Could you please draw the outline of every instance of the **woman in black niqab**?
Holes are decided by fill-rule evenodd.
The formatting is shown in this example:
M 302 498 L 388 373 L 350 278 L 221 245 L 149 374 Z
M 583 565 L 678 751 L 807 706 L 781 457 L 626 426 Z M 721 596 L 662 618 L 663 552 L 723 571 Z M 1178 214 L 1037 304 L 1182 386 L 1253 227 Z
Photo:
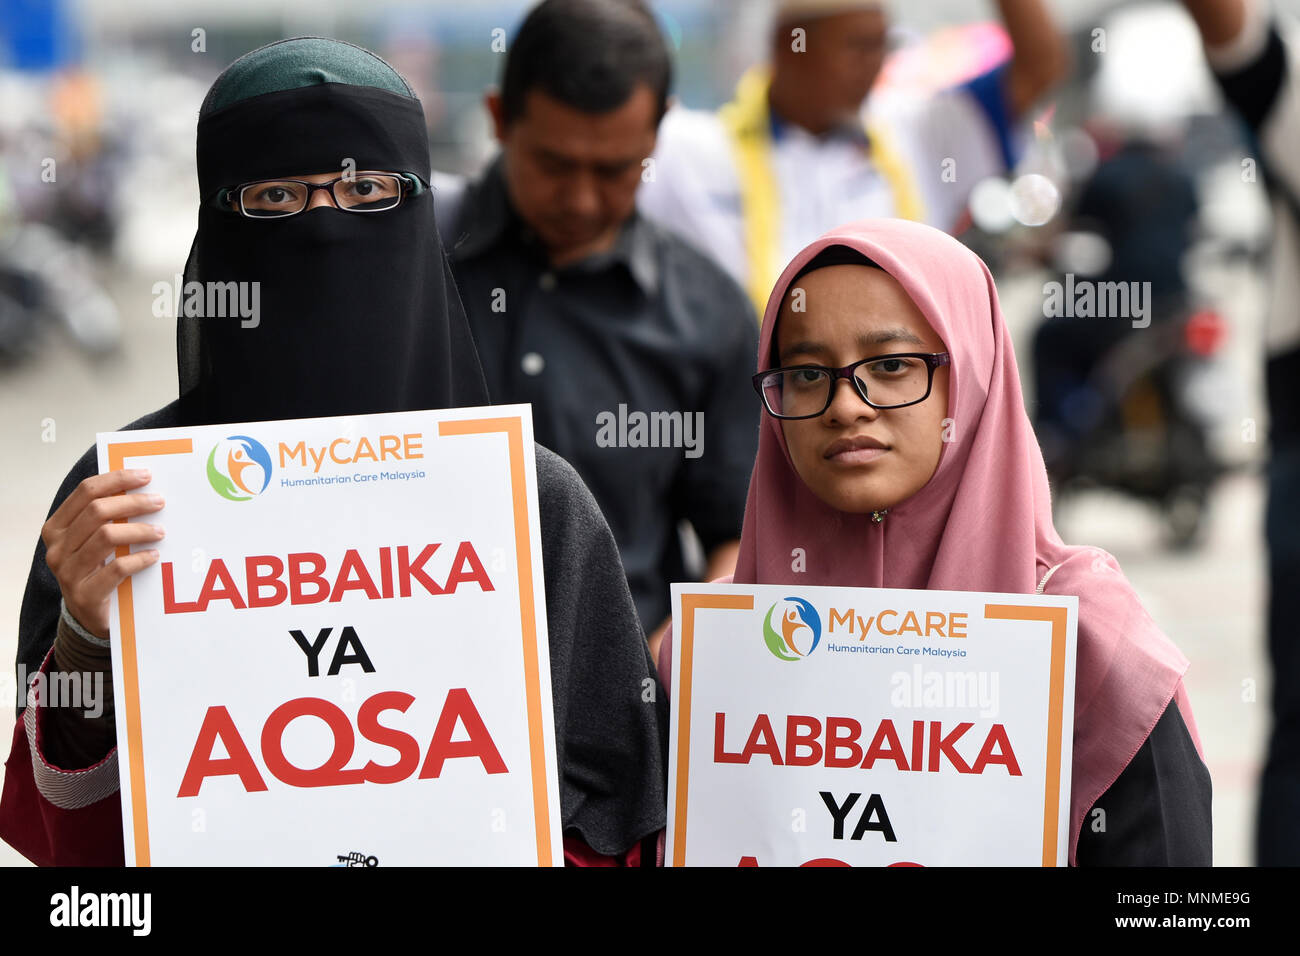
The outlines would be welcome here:
M 258 282 L 258 314 L 254 319 L 178 316 L 178 367 L 184 416 L 192 423 L 233 422 L 479 405 L 487 403 L 486 387 L 467 322 L 435 227 L 426 130 L 420 103 L 399 76 L 369 52 L 334 41 L 304 37 L 261 48 L 236 61 L 214 84 L 199 115 L 197 161 L 202 203 L 197 234 L 186 270 L 186 283 Z M 226 200 L 228 188 L 241 183 L 332 170 L 402 172 L 419 181 L 397 208 L 373 214 L 314 209 L 283 218 L 255 219 L 238 215 Z M 346 82 L 371 65 L 389 88 Z M 312 80 L 317 82 L 248 95 L 248 91 Z
M 179 399 L 126 427 L 136 429 L 484 405 L 489 400 L 470 331 L 435 227 L 424 113 L 409 86 L 387 63 L 359 47 L 326 38 L 297 38 L 262 47 L 235 61 L 215 82 L 200 111 L 197 153 L 201 206 L 177 321 Z M 655 836 L 665 823 L 667 712 L 610 532 L 589 492 L 568 464 L 539 445 L 536 459 L 565 853 L 570 862 L 654 862 Z M 21 702 L 0 808 L 0 835 L 37 863 L 122 864 L 121 821 L 111 715 L 97 738 L 71 715 Z M 402 173 L 411 188 L 394 210 L 357 213 L 321 205 L 284 218 L 249 219 L 230 204 L 231 187 L 257 180 L 318 175 L 334 170 Z M 52 667 L 70 626 L 61 614 L 62 593 L 41 541 L 37 546 L 21 610 L 18 657 L 21 674 Z M 212 287 L 231 303 L 229 283 L 257 283 L 255 314 L 202 315 Z M 64 479 L 50 514 L 98 467 L 92 448 Z M 201 288 L 202 308 L 189 293 Z

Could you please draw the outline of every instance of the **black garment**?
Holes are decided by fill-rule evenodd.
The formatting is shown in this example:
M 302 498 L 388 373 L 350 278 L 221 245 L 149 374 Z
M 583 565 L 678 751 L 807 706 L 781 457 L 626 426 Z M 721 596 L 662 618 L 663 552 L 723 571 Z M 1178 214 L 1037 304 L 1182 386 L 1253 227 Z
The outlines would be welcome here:
M 1200 757 L 1175 702 L 1170 703 L 1146 740 L 1117 779 L 1098 800 L 1085 819 L 1076 848 L 1076 859 L 1079 866 L 1208 866 L 1212 865 L 1211 781 L 1208 770 Z
M 1293 345 L 1269 353 L 1265 371 L 1269 419 L 1270 458 L 1267 471 L 1268 489 L 1265 527 L 1269 558 L 1268 648 L 1272 673 L 1272 725 L 1265 766 L 1261 777 L 1255 858 L 1259 865 L 1300 865 L 1300 688 L 1300 644 L 1295 623 L 1300 617 L 1300 354 L 1300 347 Z M 1287 169 L 1294 183 L 1300 155 L 1269 149 L 1269 132 L 1294 120 L 1283 111 L 1296 109 L 1294 95 L 1287 93 L 1296 67 L 1294 46 L 1284 42 L 1274 23 L 1260 56 L 1240 69 L 1217 77 L 1226 98 L 1246 121 L 1278 217 L 1289 217 L 1292 229 L 1300 229 L 1300 196 L 1278 173 Z M 1294 329 L 1296 302 L 1273 302 L 1274 320 L 1284 318 Z M 1276 260 L 1273 269 L 1295 271 L 1300 263 Z
M 494 403 L 532 403 L 536 439 L 568 459 L 591 489 L 613 531 L 643 627 L 653 631 L 669 613 L 669 584 L 687 579 L 677 525 L 690 520 L 706 550 L 739 537 L 756 449 L 760 408 L 749 381 L 755 367 L 758 328 L 744 292 L 708 257 L 635 213 L 611 251 L 553 270 L 543 249 L 510 206 L 499 156 L 482 177 L 449 202 L 460 201 L 455 223 L 443 222 L 444 235 L 458 237 L 449 254 Z M 602 447 L 598 440 L 599 423 L 623 418 L 623 413 L 678 412 L 694 421 L 693 413 L 703 412 L 702 454 L 688 458 L 683 447 Z
M 428 151 L 422 110 L 417 100 L 383 90 L 342 84 L 324 84 L 256 96 L 201 116 L 198 126 L 198 167 L 202 200 L 198 229 L 186 271 L 186 282 L 258 282 L 260 312 L 254 324 L 227 317 L 178 316 L 178 370 L 187 419 L 195 423 L 253 421 L 486 404 L 486 389 L 436 228 L 430 191 L 408 195 L 397 209 L 376 213 L 353 213 L 322 207 L 279 219 L 251 220 L 215 205 L 220 190 L 260 178 L 330 172 L 351 159 L 355 170 L 410 172 L 428 181 Z
M 1100 274 L 1081 277 L 1095 283 L 1122 283 L 1125 288 L 1146 282 L 1147 320 L 1158 325 L 1187 313 L 1187 289 L 1182 267 L 1199 207 L 1193 179 L 1175 157 L 1152 144 L 1133 139 L 1100 165 L 1084 187 L 1073 214 L 1073 227 L 1098 233 L 1112 250 L 1110 263 Z M 1132 316 L 1056 316 L 1049 317 L 1035 331 L 1032 356 L 1038 398 L 1034 422 L 1051 474 L 1070 470 L 1069 454 L 1101 424 L 1108 400 L 1093 377 L 1099 365 L 1124 341 L 1145 331 L 1132 327 Z
M 1181 300 L 1187 292 L 1182 262 L 1189 247 L 1199 210 L 1195 181 L 1177 154 L 1137 138 L 1124 142 L 1118 151 L 1100 164 L 1082 190 L 1073 214 L 1075 228 L 1094 230 L 1107 241 L 1112 255 L 1109 264 L 1098 276 L 1089 276 L 1103 282 L 1149 282 L 1152 300 Z
M 615 856 L 666 825 L 668 702 L 640 633 L 612 536 L 587 488 L 569 465 L 539 444 L 535 449 L 551 675 L 563 832 L 578 835 L 597 852 Z M 46 563 L 44 542 L 38 542 L 22 604 L 17 661 L 34 674 L 54 642 L 60 608 L 60 590 Z M 75 464 L 56 494 L 51 514 L 82 480 L 98 473 L 94 447 Z M 179 401 L 125 426 L 128 430 L 185 426 Z

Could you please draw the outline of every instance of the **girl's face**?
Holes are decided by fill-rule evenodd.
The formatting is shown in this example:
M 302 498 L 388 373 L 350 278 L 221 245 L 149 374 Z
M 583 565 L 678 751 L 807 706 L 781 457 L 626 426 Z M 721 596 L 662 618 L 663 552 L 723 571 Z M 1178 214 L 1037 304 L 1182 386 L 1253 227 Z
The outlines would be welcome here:
M 781 421 L 790 456 L 801 479 L 822 501 L 843 512 L 862 513 L 894 507 L 920 490 L 932 476 L 939 461 L 948 402 L 949 368 L 944 365 L 935 370 L 931 392 L 922 403 L 881 411 L 864 403 L 848 380 L 836 380 L 830 406 L 817 418 Z M 810 272 L 790 287 L 778 317 L 776 366 L 814 364 L 837 368 L 878 355 L 902 352 L 935 353 L 947 348 L 896 279 L 877 267 L 835 264 Z M 795 289 L 803 289 L 802 310 L 795 311 Z M 868 376 L 867 395 L 873 394 Z

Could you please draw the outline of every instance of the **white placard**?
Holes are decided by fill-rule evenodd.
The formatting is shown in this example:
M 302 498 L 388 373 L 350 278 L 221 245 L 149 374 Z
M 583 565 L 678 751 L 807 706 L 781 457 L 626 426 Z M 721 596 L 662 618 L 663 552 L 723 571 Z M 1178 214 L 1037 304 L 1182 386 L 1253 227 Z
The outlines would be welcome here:
M 819 587 L 675 584 L 669 815 L 667 860 L 670 865 L 1062 865 L 1066 862 L 1078 598 L 1067 596 Z
M 531 412 L 528 406 L 493 407 L 110 433 L 98 436 L 99 469 L 148 468 L 165 508 L 139 519 L 165 527 L 158 563 L 123 582 L 112 601 L 113 671 L 126 860 L 136 865 L 308 865 L 563 864 Z

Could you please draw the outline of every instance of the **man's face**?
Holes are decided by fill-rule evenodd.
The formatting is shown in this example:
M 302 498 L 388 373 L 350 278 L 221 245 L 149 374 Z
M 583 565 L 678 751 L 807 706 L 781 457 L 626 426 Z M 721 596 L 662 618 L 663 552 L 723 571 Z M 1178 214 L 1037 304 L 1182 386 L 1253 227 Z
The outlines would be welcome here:
M 795 78 L 802 92 L 813 101 L 824 105 L 829 116 L 838 119 L 856 115 L 881 70 L 887 48 L 887 20 L 881 9 L 835 14 L 817 18 L 806 23 L 806 50 L 802 52 L 792 50 L 791 24 L 778 29 L 775 67 Z
M 517 213 L 537 234 L 548 249 L 553 265 L 562 265 L 610 248 L 635 207 L 635 197 L 643 169 L 643 160 L 653 154 L 658 118 L 657 97 L 647 85 L 640 84 L 620 107 L 606 113 L 592 114 L 577 110 L 534 88 L 527 93 L 523 113 L 506 123 L 499 95 L 493 94 L 487 99 L 504 155 L 504 173 L 510 199 Z

